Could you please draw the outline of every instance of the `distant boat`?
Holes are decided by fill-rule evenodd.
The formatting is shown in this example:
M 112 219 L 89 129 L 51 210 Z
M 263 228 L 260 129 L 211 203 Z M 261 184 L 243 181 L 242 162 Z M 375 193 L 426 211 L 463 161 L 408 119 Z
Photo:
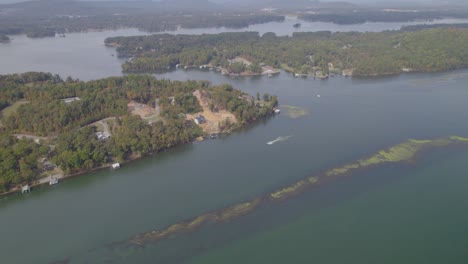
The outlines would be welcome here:
M 49 185 L 55 185 L 59 183 L 59 180 L 57 178 L 53 177 L 52 176 L 50 182 L 49 180 Z
M 319 98 L 322 96 L 318 95 L 316 96 Z

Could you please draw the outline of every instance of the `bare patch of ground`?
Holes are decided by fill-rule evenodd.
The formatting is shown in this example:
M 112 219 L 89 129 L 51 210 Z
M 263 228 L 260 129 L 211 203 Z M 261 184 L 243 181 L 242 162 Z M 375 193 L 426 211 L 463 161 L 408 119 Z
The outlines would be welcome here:
M 127 105 L 129 112 L 131 112 L 132 115 L 138 115 L 143 118 L 145 118 L 153 115 L 157 113 L 155 109 L 146 104 L 144 104 L 138 103 L 134 101 L 130 101 Z
M 144 120 L 149 121 L 147 122 L 152 123 L 163 120 L 161 119 L 159 109 L 156 109 L 146 104 L 136 103 L 138 102 L 132 101 L 127 104 L 128 110 L 133 115 L 138 115 Z
M 206 99 L 204 99 L 200 91 L 196 90 L 193 94 L 198 100 L 203 109 L 203 111 L 193 115 L 187 114 L 186 117 L 187 120 L 194 120 L 198 115 L 202 115 L 206 118 L 206 122 L 199 125 L 205 133 L 211 134 L 212 133 L 216 134 L 221 132 L 219 126 L 220 122 L 224 122 L 225 120 L 229 120 L 233 124 L 237 122 L 236 118 L 233 114 L 229 112 L 224 110 L 216 112 L 211 111 L 209 107 Z
M 115 117 L 110 117 L 98 121 L 94 123 L 90 124 L 90 126 L 95 126 L 99 132 L 103 132 L 109 135 L 112 135 L 111 130 L 109 127 L 109 123 L 111 123 L 112 126 L 115 125 Z

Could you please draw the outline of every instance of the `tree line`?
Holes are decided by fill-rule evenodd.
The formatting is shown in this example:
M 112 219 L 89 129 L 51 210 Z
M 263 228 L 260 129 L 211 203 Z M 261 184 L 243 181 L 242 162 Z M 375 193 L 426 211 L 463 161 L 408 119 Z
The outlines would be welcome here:
M 0 17 L 0 42 L 3 36 L 10 35 L 25 34 L 30 38 L 53 37 L 56 33 L 61 34 L 73 32 L 84 32 L 90 30 L 103 30 L 125 28 L 136 28 L 142 31 L 153 32 L 170 31 L 175 30 L 179 27 L 186 28 L 201 28 L 216 27 L 241 28 L 256 24 L 284 21 L 285 17 L 280 15 L 259 13 L 225 11 L 218 13 L 194 11 L 189 13 L 171 11 L 166 13 L 156 9 L 151 12 L 141 7 L 136 8 L 129 6 L 119 8 L 95 6 L 92 2 L 87 3 L 81 2 L 66 1 L 62 3 L 55 1 L 49 3 L 42 1 L 38 7 L 33 3 L 16 4 L 24 7 L 20 9 L 12 9 Z M 94 14 L 92 15 L 65 15 L 59 11 L 62 7 L 67 13 L 74 9 L 76 14 Z M 93 7 L 87 7 L 90 3 Z M 143 1 L 137 4 L 144 4 Z
M 468 50 L 466 46 L 468 39 L 468 32 L 462 29 L 446 28 L 440 28 L 416 31 L 390 31 L 374 33 L 344 32 L 324 32 L 294 33 L 292 37 L 286 36 L 277 36 L 273 33 L 267 33 L 261 36 L 257 32 L 227 33 L 195 36 L 191 35 L 171 35 L 167 34 L 146 36 L 106 38 L 106 43 L 116 45 L 119 56 L 132 58 L 122 65 L 124 72 L 134 73 L 166 71 L 173 68 L 178 64 L 193 66 L 209 64 L 214 67 L 218 66 L 229 67 L 229 60 L 239 56 L 246 58 L 255 64 L 265 63 L 272 66 L 291 70 L 297 73 L 309 74 L 320 71 L 327 75 L 330 71 L 339 72 L 344 69 L 352 69 L 355 75 L 360 76 L 394 74 L 400 73 L 404 67 L 414 71 L 442 71 L 466 67 L 468 63 Z
M 444 10 L 424 11 L 422 10 L 417 12 L 399 11 L 394 10 L 390 11 L 372 10 L 356 10 L 352 12 L 324 12 L 312 14 L 303 14 L 299 16 L 299 19 L 312 22 L 322 21 L 323 22 L 329 22 L 337 24 L 360 24 L 368 22 L 407 22 L 421 20 L 430 21 L 447 17 L 454 18 L 468 18 L 468 13 L 463 10 Z

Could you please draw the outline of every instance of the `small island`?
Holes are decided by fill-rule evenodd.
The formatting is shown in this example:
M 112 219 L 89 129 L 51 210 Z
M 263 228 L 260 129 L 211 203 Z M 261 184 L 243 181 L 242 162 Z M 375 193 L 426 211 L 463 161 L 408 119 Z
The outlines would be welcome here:
M 230 76 L 277 74 L 281 68 L 297 77 L 312 77 L 318 79 L 325 79 L 336 74 L 347 76 L 378 76 L 399 74 L 405 72 L 436 72 L 468 67 L 468 51 L 465 47 L 468 42 L 468 31 L 462 28 L 435 28 L 412 31 L 388 31 L 376 33 L 342 32 L 295 32 L 292 37 L 286 36 L 277 36 L 273 33 L 266 33 L 261 36 L 256 32 L 229 33 L 197 35 L 173 35 L 165 34 L 148 36 L 116 37 L 106 39 L 106 45 L 115 46 L 120 57 L 129 59 L 122 66 L 124 73 L 152 73 L 169 71 L 178 67 L 188 68 L 213 69 Z
M 30 72 L 17 75 L 0 75 L 0 113 L 2 117 L 0 125 L 0 194 L 20 191 L 22 186 L 34 186 L 39 184 L 56 183 L 57 179 L 109 167 L 165 150 L 174 146 L 206 138 L 214 138 L 215 134 L 228 133 L 232 130 L 274 114 L 274 109 L 278 102 L 277 97 L 266 94 L 255 98 L 228 85 L 211 86 L 207 81 L 180 81 L 159 80 L 151 76 L 144 75 L 116 77 L 86 82 L 71 79 L 63 80 L 56 74 Z

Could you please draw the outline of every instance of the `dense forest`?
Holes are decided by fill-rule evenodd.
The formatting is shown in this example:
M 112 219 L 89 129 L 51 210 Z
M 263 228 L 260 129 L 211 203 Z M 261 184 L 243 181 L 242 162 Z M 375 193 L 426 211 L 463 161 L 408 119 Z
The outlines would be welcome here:
M 115 77 L 86 82 L 71 79 L 63 80 L 57 75 L 30 72 L 18 75 L 0 75 L 0 99 L 3 109 L 21 102 L 23 103 L 14 111 L 2 116 L 0 128 L 0 191 L 6 191 L 21 183 L 33 181 L 44 171 L 40 160 L 49 160 L 55 163 L 67 174 L 99 167 L 114 161 L 122 161 L 161 151 L 181 143 L 186 143 L 203 134 L 202 130 L 191 120 L 185 118 L 185 114 L 194 114 L 201 111 L 200 104 L 192 93 L 197 90 L 202 91 L 209 99 L 213 111 L 225 110 L 234 114 L 238 121 L 237 126 L 271 115 L 273 107 L 278 103 L 276 97 L 267 95 L 267 102 L 260 104 L 244 99 L 248 95 L 227 85 L 211 86 L 207 81 L 189 81 L 183 82 L 164 80 L 158 80 L 151 76 L 140 75 L 136 76 Z M 127 104 L 132 101 L 140 104 L 153 105 L 154 100 L 159 100 L 160 117 L 157 121 L 149 122 L 138 115 L 130 114 Z M 105 118 L 113 120 L 109 124 L 111 136 L 108 140 L 99 140 L 96 135 L 98 126 L 92 124 Z M 17 140 L 12 134 L 25 134 L 43 137 L 38 141 L 26 139 Z M 67 103 L 64 98 L 80 98 Z
M 229 60 L 240 56 L 256 64 L 265 64 L 302 74 L 313 74 L 319 71 L 324 74 L 331 72 L 339 73 L 345 69 L 351 70 L 355 76 L 361 76 L 395 74 L 405 71 L 444 71 L 468 66 L 468 50 L 465 45 L 468 41 L 468 30 L 462 29 L 442 28 L 411 32 L 401 31 L 391 31 L 376 33 L 360 33 L 356 32 L 338 33 L 325 32 L 303 33 L 294 33 L 292 37 L 279 37 L 272 33 L 267 33 L 262 36 L 255 32 L 233 33 L 226 33 L 196 36 L 192 35 L 162 35 L 127 37 L 116 37 L 106 39 L 106 44 L 116 45 L 119 56 L 132 58 L 122 65 L 124 72 L 151 72 L 166 71 L 179 64 L 193 66 L 209 64 L 214 67 L 221 66 L 226 67 L 230 65 Z
M 284 21 L 284 16 L 260 12 L 254 13 L 243 11 L 238 12 L 213 9 L 211 13 L 208 7 L 190 8 L 187 1 L 178 7 L 176 3 L 162 3 L 147 1 L 117 2 L 65 1 L 43 0 L 12 4 L 0 5 L 0 34 L 8 35 L 23 34 L 33 38 L 54 36 L 56 32 L 62 34 L 69 32 L 78 32 L 90 30 L 99 30 L 125 28 L 137 28 L 143 31 L 152 32 L 157 32 L 169 30 L 175 30 L 179 27 L 186 28 L 194 28 L 217 27 L 240 28 L 255 24 L 277 21 Z M 191 5 L 196 7 L 197 3 Z
M 447 11 L 443 10 L 431 11 L 420 11 L 416 12 L 400 11 L 362 10 L 356 10 L 352 12 L 329 12 L 310 14 L 304 14 L 299 16 L 300 19 L 307 21 L 315 22 L 319 21 L 324 22 L 329 22 L 337 24 L 359 24 L 369 22 L 407 22 L 421 20 L 431 21 L 436 19 L 440 19 L 448 17 L 453 18 L 468 18 L 468 12 L 464 11 L 453 11 L 455 10 Z
M 444 28 L 453 28 L 468 29 L 468 23 L 462 23 L 458 24 L 431 24 L 417 25 L 413 25 L 405 26 L 401 27 L 401 30 L 404 31 L 417 31 L 425 29 Z
M 230 5 L 225 6 L 206 1 L 165 0 L 161 1 L 81 1 L 69 0 L 65 1 L 49 0 L 29 1 L 10 4 L 0 4 L 0 33 L 5 35 L 26 34 L 30 37 L 46 37 L 53 36 L 57 33 L 78 32 L 90 30 L 99 30 L 123 28 L 137 28 L 143 31 L 152 32 L 158 32 L 177 29 L 179 26 L 183 28 L 194 28 L 217 27 L 240 28 L 255 24 L 285 20 L 285 14 L 296 14 L 302 20 L 329 22 L 344 24 L 364 23 L 368 21 L 375 22 L 401 22 L 419 20 L 432 20 L 445 17 L 462 18 L 468 18 L 468 10 L 448 6 L 440 10 L 411 12 L 394 10 L 388 11 L 383 11 L 374 7 L 355 6 L 343 2 L 325 3 L 310 1 L 300 1 L 296 3 L 287 3 L 281 4 L 282 8 L 262 12 L 261 6 L 269 6 L 273 3 L 264 3 L 254 9 L 244 8 L 237 9 Z M 259 4 L 251 2 L 249 6 Z M 314 6 L 307 10 L 305 6 Z M 304 12 L 308 10 L 314 12 Z
M 55 17 L 37 21 L 33 18 L 29 18 L 17 19 L 18 18 L 4 19 L 0 18 L 0 33 L 12 35 L 17 34 L 27 34 L 27 36 L 33 38 L 54 36 L 56 32 L 60 34 L 72 32 L 80 32 L 90 30 L 100 30 L 126 28 L 137 28 L 142 31 L 153 32 L 176 30 L 179 26 L 183 28 L 200 28 L 215 27 L 242 28 L 254 24 L 265 23 L 275 21 L 280 22 L 284 20 L 284 16 L 261 14 L 230 14 L 198 14 L 189 16 L 179 15 L 161 15 L 121 16 L 115 15 L 107 16 L 85 17 Z

